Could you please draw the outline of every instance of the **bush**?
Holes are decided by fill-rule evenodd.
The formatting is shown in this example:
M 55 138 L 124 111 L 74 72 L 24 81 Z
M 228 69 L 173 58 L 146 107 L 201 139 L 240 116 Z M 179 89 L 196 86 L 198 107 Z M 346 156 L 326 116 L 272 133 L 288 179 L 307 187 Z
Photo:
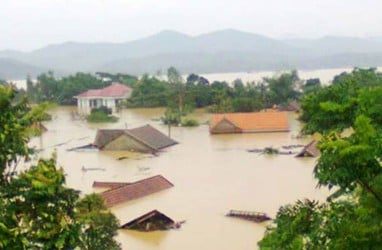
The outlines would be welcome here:
M 199 126 L 199 122 L 195 119 L 191 118 L 186 118 L 181 121 L 181 126 L 188 127 L 194 127 Z
M 101 108 L 96 108 L 91 110 L 91 114 L 86 117 L 86 120 L 89 122 L 117 122 L 118 120 L 118 118 L 109 114 L 111 114 L 111 109 L 110 109 L 106 107 L 99 107 Z
M 91 114 L 99 112 L 102 112 L 107 115 L 111 115 L 112 113 L 112 109 L 105 106 L 102 106 L 98 108 L 94 108 L 91 110 Z

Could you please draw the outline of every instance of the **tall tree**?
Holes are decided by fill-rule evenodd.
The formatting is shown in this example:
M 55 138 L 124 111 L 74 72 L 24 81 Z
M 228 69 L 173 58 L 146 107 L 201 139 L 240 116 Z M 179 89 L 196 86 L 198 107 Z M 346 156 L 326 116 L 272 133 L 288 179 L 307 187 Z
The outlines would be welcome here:
M 184 108 L 185 102 L 184 104 L 185 94 L 185 84 L 183 79 L 181 75 L 176 68 L 172 67 L 170 67 L 167 71 L 167 75 L 169 84 L 172 85 L 174 91 L 175 91 L 174 95 L 176 99 L 178 110 L 179 108 L 180 113 L 184 112 Z
M 20 101 L 16 101 L 17 91 L 12 87 L 5 87 L 0 85 L 0 164 L 0 185 L 6 183 L 10 174 L 14 172 L 20 160 L 27 160 L 29 157 L 30 150 L 27 145 L 29 138 L 28 131 L 33 124 L 42 119 L 39 113 L 29 107 L 26 98 L 22 98 Z
M 294 70 L 289 73 L 283 73 L 277 77 L 267 78 L 267 77 L 262 80 L 268 85 L 270 93 L 272 97 L 271 101 L 277 105 L 281 104 L 285 104 L 288 100 L 297 98 L 299 94 L 297 90 L 300 84 L 300 80 L 297 72 L 298 71 Z

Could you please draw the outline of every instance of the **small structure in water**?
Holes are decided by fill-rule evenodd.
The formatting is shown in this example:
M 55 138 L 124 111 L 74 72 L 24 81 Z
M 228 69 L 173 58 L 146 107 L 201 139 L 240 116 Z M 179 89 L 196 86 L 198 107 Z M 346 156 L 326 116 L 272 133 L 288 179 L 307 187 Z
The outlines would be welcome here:
M 94 182 L 92 187 L 111 188 L 104 192 L 100 193 L 100 196 L 103 197 L 106 207 L 111 207 L 118 204 L 140 198 L 172 187 L 174 185 L 161 175 L 157 175 L 152 177 L 135 182 L 131 183 L 117 182 Z
M 300 103 L 296 100 L 292 100 L 294 101 L 291 101 L 285 105 L 278 107 L 278 110 L 281 111 L 286 111 L 299 112 L 300 110 Z
M 270 111 L 265 112 L 243 113 L 236 113 L 214 114 L 211 119 L 210 126 L 210 133 L 213 134 L 238 133 L 252 133 L 275 132 L 288 132 L 289 130 L 288 118 L 287 117 L 286 112 Z
M 141 231 L 145 232 L 161 230 L 167 230 L 177 228 L 179 228 L 184 221 L 179 222 L 175 222 L 175 221 L 164 214 L 156 210 L 153 210 L 149 212 L 125 224 L 120 227 L 123 229 L 128 229 Z
M 297 157 L 315 157 L 319 155 L 319 151 L 316 146 L 317 145 L 317 141 L 315 140 L 313 140 L 302 149 L 296 156 Z
M 280 153 L 278 149 L 277 148 L 269 147 L 265 147 L 263 151 L 264 154 L 271 155 L 279 154 Z
M 150 125 L 146 125 L 141 127 L 130 129 L 101 129 L 97 131 L 97 133 L 94 144 L 98 149 L 103 150 L 109 150 L 122 151 L 120 150 L 133 151 L 147 153 L 155 153 L 160 150 L 167 147 L 177 144 L 177 142 L 172 139 Z
M 228 214 L 225 216 L 234 217 L 235 217 L 243 219 L 260 223 L 271 219 L 267 214 L 260 212 L 245 211 L 237 210 L 230 210 Z

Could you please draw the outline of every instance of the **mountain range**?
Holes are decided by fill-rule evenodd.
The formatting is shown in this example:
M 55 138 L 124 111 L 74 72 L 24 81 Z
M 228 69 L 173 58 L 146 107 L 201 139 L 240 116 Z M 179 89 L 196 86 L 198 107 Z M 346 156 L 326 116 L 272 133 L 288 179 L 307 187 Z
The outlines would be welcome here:
M 206 73 L 272 70 L 311 69 L 345 67 L 374 67 L 382 65 L 382 38 L 366 38 L 329 36 L 317 39 L 275 39 L 260 35 L 231 29 L 226 29 L 196 36 L 191 36 L 178 32 L 167 30 L 142 39 L 121 43 L 87 43 L 69 42 L 51 45 L 29 52 L 23 52 L 11 50 L 0 51 L 0 78 L 11 79 L 24 78 L 28 75 L 35 77 L 40 73 L 52 70 L 58 75 L 64 75 L 80 71 L 89 72 L 100 71 L 114 73 L 124 73 L 138 75 L 145 73 L 165 72 L 170 66 L 174 66 L 183 73 Z

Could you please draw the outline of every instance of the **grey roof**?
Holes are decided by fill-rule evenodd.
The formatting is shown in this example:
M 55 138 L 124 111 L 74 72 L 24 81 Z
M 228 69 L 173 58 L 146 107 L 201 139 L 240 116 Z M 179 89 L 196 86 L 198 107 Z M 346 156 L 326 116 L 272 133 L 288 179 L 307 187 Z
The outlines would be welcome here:
M 121 228 L 126 229 L 133 229 L 143 231 L 165 230 L 175 223 L 172 219 L 157 210 L 153 210 L 149 212 L 125 224 L 121 226 Z
M 128 133 L 138 140 L 139 140 L 156 150 L 160 150 L 160 149 L 173 145 L 178 143 L 169 137 L 165 135 L 158 130 L 149 125 L 144 126 L 128 130 Z
M 313 140 L 303 148 L 296 156 L 297 157 L 307 157 L 305 156 L 312 157 L 316 157 L 320 152 L 317 147 L 317 143 L 319 143 L 315 140 Z
M 132 129 L 102 129 L 98 130 L 94 143 L 94 145 L 101 149 L 109 143 L 124 134 L 133 138 L 151 148 L 154 150 L 158 150 L 177 144 L 177 142 L 159 131 L 153 127 L 149 125 L 144 126 Z
M 95 137 L 94 145 L 98 147 L 98 148 L 102 148 L 109 143 L 117 138 L 121 135 L 125 133 L 128 130 L 114 129 L 99 129 L 97 132 L 96 139 Z

